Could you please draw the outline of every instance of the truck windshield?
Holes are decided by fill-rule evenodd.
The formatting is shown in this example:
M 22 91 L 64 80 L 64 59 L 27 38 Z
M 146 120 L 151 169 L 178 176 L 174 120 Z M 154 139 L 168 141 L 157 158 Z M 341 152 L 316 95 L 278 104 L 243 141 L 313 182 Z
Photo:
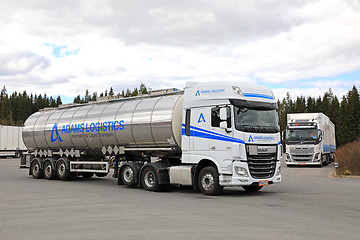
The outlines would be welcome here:
M 235 128 L 240 131 L 248 132 L 271 133 L 276 133 L 280 131 L 278 123 L 278 117 L 277 113 L 275 109 L 256 109 L 241 107 L 234 106 Z
M 291 129 L 287 128 L 286 133 L 286 141 L 289 143 L 308 142 L 306 143 L 315 143 L 319 140 L 318 137 L 318 132 L 316 128 L 301 128 Z

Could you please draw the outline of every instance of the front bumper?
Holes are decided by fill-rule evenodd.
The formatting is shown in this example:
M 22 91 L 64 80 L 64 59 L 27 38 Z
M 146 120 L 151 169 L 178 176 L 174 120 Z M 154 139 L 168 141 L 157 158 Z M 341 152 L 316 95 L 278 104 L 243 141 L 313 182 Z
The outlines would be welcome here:
M 322 164 L 319 162 L 286 162 L 286 165 L 289 166 L 319 166 Z
M 254 178 L 251 176 L 247 162 L 243 162 L 235 161 L 232 167 L 233 171 L 233 175 L 221 174 L 219 177 L 219 184 L 222 186 L 247 186 L 251 185 L 256 184 L 265 180 L 267 180 L 269 185 L 271 184 L 280 183 L 282 178 L 281 173 L 281 165 L 280 160 L 276 162 L 275 172 L 273 176 L 269 178 Z M 239 167 L 244 168 L 247 172 L 247 176 L 240 176 L 236 173 L 234 169 L 235 167 Z
M 286 153 L 285 158 L 286 156 L 286 165 L 289 166 L 306 166 L 304 165 L 311 166 L 320 166 L 321 164 L 321 153 L 319 152 L 317 153 L 313 153 L 305 155 L 308 157 L 302 157 L 298 155 L 295 157 L 290 153 Z

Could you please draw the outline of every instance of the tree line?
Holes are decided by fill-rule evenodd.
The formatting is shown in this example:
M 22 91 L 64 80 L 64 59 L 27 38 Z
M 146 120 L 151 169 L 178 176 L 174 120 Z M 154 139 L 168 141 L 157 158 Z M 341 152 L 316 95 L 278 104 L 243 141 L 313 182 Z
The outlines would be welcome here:
M 56 100 L 52 96 L 48 97 L 46 94 L 42 95 L 37 95 L 29 94 L 25 91 L 22 93 L 16 91 L 9 95 L 5 86 L 1 89 L 0 98 L 0 124 L 3 125 L 22 126 L 26 119 L 32 114 L 36 112 L 40 109 L 51 107 L 56 107 L 63 103 L 59 95 Z
M 328 116 L 335 125 L 337 146 L 359 139 L 360 135 L 360 104 L 359 91 L 354 85 L 353 88 L 340 100 L 334 95 L 331 89 L 324 93 L 323 97 L 316 98 L 300 96 L 293 100 L 288 92 L 286 96 L 282 101 L 278 100 L 278 110 L 280 126 L 281 130 L 284 130 L 286 126 L 286 115 L 289 113 L 310 113 L 321 112 Z M 22 126 L 27 118 L 32 114 L 43 108 L 52 107 L 56 107 L 62 104 L 60 96 L 55 99 L 46 95 L 37 95 L 29 94 L 25 91 L 22 93 L 16 91 L 9 95 L 4 85 L 0 95 L 0 124 L 5 125 L 11 125 Z M 86 90 L 84 97 L 77 96 L 74 100 L 74 103 L 86 103 L 90 101 L 95 101 L 100 97 L 130 97 L 149 93 L 145 84 L 141 84 L 139 88 L 135 88 L 131 91 L 130 89 L 124 90 L 120 93 L 115 94 L 112 87 L 107 91 L 98 95 L 97 92 L 91 94 Z
M 29 94 L 25 91 L 21 93 L 16 91 L 9 95 L 5 86 L 1 89 L 0 100 L 0 125 L 22 126 L 27 118 L 32 114 L 42 109 L 52 107 L 57 107 L 63 103 L 59 95 L 55 100 L 52 96 L 48 97 L 46 93 L 43 96 L 42 94 L 38 95 Z M 115 94 L 112 87 L 107 92 L 107 90 L 99 95 L 95 92 L 91 95 L 90 95 L 88 90 L 86 90 L 84 98 L 79 95 L 74 99 L 73 103 L 86 103 L 92 101 L 96 101 L 100 97 L 131 97 L 136 96 L 140 94 L 147 94 L 148 92 L 147 88 L 145 84 L 141 84 L 139 88 L 134 88 L 134 90 L 130 90 L 129 87 L 125 92 L 124 89 L 121 93 Z
M 336 142 L 338 147 L 342 145 L 353 141 L 359 139 L 360 135 L 360 104 L 359 91 L 354 85 L 353 88 L 340 100 L 334 95 L 331 89 L 324 93 L 323 97 L 319 97 L 317 98 L 300 96 L 293 100 L 288 92 L 286 96 L 282 101 L 278 100 L 278 109 L 280 125 L 280 129 L 284 130 L 286 126 L 287 117 L 285 116 L 289 113 L 314 113 L 321 112 L 329 117 L 331 121 L 335 124 Z
M 148 94 L 148 91 L 146 85 L 142 83 L 139 88 L 135 88 L 132 92 L 128 87 L 126 91 L 124 90 L 123 89 L 121 93 L 115 94 L 112 87 L 110 88 L 109 93 L 106 89 L 104 93 L 100 93 L 99 97 L 98 94 L 99 93 L 95 92 L 94 92 L 90 95 L 88 90 L 86 90 L 84 97 L 80 98 L 82 97 L 79 95 L 74 99 L 74 103 L 86 103 L 92 101 L 97 101 L 98 98 L 107 97 L 115 97 L 119 98 L 124 97 L 122 98 L 138 96 L 140 94 Z

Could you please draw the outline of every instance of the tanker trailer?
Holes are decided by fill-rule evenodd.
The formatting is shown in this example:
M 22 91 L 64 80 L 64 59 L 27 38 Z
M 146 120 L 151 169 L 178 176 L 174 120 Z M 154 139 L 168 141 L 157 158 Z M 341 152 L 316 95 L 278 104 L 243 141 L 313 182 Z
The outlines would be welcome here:
M 148 191 L 158 191 L 171 184 L 192 186 L 207 195 L 219 195 L 225 186 L 241 186 L 247 191 L 258 191 L 264 186 L 281 182 L 280 160 L 281 156 L 281 146 L 275 97 L 269 88 L 253 84 L 216 82 L 208 83 L 189 82 L 183 91 L 172 90 L 129 98 L 123 98 L 85 104 L 75 104 L 42 110 L 30 116 L 25 123 L 23 138 L 29 153 L 26 157 L 29 164 L 29 174 L 36 178 L 68 180 L 72 175 L 81 175 L 85 178 L 90 178 L 95 174 L 99 177 L 105 177 L 109 171 L 109 159 L 115 158 L 114 176 L 118 177 L 118 184 L 133 187 L 139 185 Z

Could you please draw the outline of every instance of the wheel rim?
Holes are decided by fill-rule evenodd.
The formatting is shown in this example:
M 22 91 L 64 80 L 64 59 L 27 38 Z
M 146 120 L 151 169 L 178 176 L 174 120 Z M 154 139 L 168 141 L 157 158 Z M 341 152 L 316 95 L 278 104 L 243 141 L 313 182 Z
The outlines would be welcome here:
M 38 175 L 39 171 L 39 165 L 36 163 L 35 162 L 33 169 L 33 173 L 34 175 Z
M 125 167 L 124 171 L 123 172 L 123 177 L 125 181 L 129 183 L 130 182 L 133 180 L 134 174 L 134 173 L 131 167 Z
M 65 164 L 63 163 L 62 162 L 59 166 L 58 172 L 60 176 L 61 174 L 61 176 L 65 174 L 66 168 Z
M 144 176 L 144 181 L 145 185 L 149 188 L 152 188 L 154 186 L 155 182 L 155 178 L 154 174 L 150 171 L 147 171 Z
M 204 189 L 204 190 L 208 191 L 212 189 L 213 188 L 215 183 L 213 175 L 209 173 L 207 173 L 202 176 L 202 181 L 201 179 L 202 186 Z
M 52 168 L 50 164 L 47 164 L 46 168 L 45 166 L 45 171 L 44 172 L 46 176 L 50 176 L 52 172 Z

